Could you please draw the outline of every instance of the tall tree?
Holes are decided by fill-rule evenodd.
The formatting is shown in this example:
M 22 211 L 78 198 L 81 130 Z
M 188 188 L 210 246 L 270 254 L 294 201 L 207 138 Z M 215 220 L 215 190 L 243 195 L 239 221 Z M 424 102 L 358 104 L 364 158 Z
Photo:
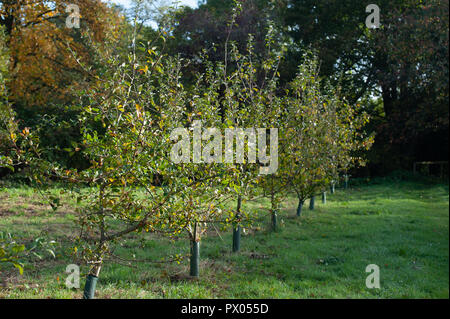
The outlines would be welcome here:
M 397 154 L 406 154 L 398 157 L 400 162 L 406 159 L 427 160 L 448 159 L 449 78 L 448 33 L 448 0 L 434 0 L 432 1 L 405 1 L 403 7 L 397 7 L 384 16 L 384 24 L 379 32 L 374 32 L 373 40 L 378 60 L 377 66 L 376 80 L 381 89 L 386 119 L 386 124 L 378 130 L 380 139 L 388 140 L 391 147 L 387 149 L 388 153 L 393 151 Z
M 194 58 L 194 62 L 202 49 L 208 53 L 209 60 L 214 61 L 224 61 L 225 49 L 225 43 L 235 42 L 238 48 L 241 52 L 245 52 L 249 35 L 253 35 L 253 48 L 256 53 L 263 53 L 267 51 L 265 44 L 265 38 L 270 27 L 269 21 L 275 19 L 274 11 L 269 10 L 268 4 L 266 0 L 246 0 L 242 1 L 226 0 L 210 0 L 200 5 L 196 10 L 185 6 L 177 15 L 177 22 L 173 32 L 174 39 L 170 43 L 172 51 L 179 53 L 182 57 Z M 241 8 L 239 15 L 233 21 L 233 25 L 229 24 L 236 1 Z M 192 68 L 205 69 L 203 65 L 193 64 Z
M 293 39 L 295 44 L 290 53 L 294 60 L 299 57 L 305 47 L 313 47 L 318 51 L 321 62 L 321 74 L 342 85 L 342 93 L 352 103 L 371 95 L 380 96 L 383 102 L 382 117 L 375 128 L 378 134 L 374 149 L 379 154 L 384 154 L 379 163 L 386 169 L 409 167 L 413 159 L 428 156 L 438 158 L 448 157 L 448 144 L 447 137 L 448 127 L 448 0 L 435 0 L 381 1 L 377 2 L 381 12 L 381 29 L 371 29 L 366 28 L 366 6 L 371 3 L 353 0 L 341 1 L 286 0 L 282 9 L 286 31 Z M 436 154 L 422 152 L 424 144 L 431 145 Z
M 28 105 L 41 105 L 50 100 L 68 102 L 73 96 L 68 87 L 83 81 L 84 76 L 83 71 L 78 62 L 90 63 L 90 46 L 106 40 L 108 36 L 115 36 L 110 32 L 119 20 L 115 12 L 100 0 L 60 0 L 48 1 L 40 0 L 36 1 L 26 0 L 0 0 L 0 25 L 4 26 L 7 37 L 7 46 L 10 52 L 10 66 L 11 76 L 9 86 L 11 100 L 15 102 L 19 101 Z M 78 5 L 80 17 L 80 28 L 67 26 L 66 21 L 71 13 L 77 15 L 76 11 L 69 10 L 67 5 Z

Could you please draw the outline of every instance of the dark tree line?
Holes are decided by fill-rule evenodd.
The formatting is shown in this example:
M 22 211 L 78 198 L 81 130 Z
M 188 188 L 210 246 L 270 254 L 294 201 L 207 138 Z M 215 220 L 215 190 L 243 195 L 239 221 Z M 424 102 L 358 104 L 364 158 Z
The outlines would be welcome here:
M 365 26 L 366 8 L 370 1 L 348 0 L 344 1 L 284 0 L 275 1 L 261 0 L 246 0 L 231 39 L 244 47 L 249 33 L 255 35 L 256 49 L 264 50 L 257 44 L 262 44 L 270 19 L 280 31 L 280 41 L 288 43 L 289 52 L 280 69 L 283 81 L 289 81 L 297 71 L 295 67 L 302 57 L 305 50 L 314 49 L 320 57 L 320 74 L 334 84 L 341 86 L 341 94 L 351 103 L 362 103 L 372 115 L 373 123 L 367 129 L 377 132 L 377 136 L 374 148 L 368 155 L 372 173 L 386 173 L 395 169 L 411 169 L 413 160 L 446 160 L 448 156 L 448 1 L 433 0 L 429 1 L 377 1 L 381 11 L 381 29 L 370 30 Z M 226 20 L 234 1 L 224 1 L 208 0 L 197 9 L 186 8 L 178 15 L 179 23 L 174 31 L 173 50 L 193 57 L 200 47 L 211 51 L 210 56 L 213 60 L 220 60 L 225 52 L 215 44 L 223 42 L 227 29 Z

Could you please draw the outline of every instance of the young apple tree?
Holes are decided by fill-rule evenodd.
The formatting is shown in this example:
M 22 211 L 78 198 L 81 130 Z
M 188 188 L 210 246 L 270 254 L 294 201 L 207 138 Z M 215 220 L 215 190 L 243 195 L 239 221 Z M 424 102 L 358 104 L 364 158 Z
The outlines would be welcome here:
M 297 216 L 300 216 L 304 201 L 308 198 L 313 198 L 317 194 L 325 191 L 332 182 L 338 179 L 339 173 L 348 169 L 351 165 L 363 163 L 361 158 L 354 155 L 356 151 L 369 148 L 374 138 L 365 136 L 361 133 L 361 129 L 368 121 L 367 114 L 361 111 L 360 106 L 351 106 L 340 98 L 337 90 L 329 87 L 322 88 L 319 78 L 317 58 L 305 56 L 305 61 L 300 67 L 297 75 L 290 85 L 290 91 L 287 99 L 285 116 L 286 126 L 284 140 L 288 144 L 282 149 L 291 164 L 282 170 L 290 188 L 297 194 L 298 200 Z

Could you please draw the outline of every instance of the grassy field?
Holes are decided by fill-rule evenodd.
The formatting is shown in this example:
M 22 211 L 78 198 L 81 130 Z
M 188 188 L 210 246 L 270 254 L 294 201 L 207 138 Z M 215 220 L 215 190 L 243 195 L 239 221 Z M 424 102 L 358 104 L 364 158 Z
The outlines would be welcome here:
M 201 243 L 201 277 L 193 280 L 188 275 L 188 257 L 180 263 L 136 263 L 132 268 L 112 260 L 103 267 L 98 286 L 96 298 L 449 298 L 449 192 L 448 185 L 380 179 L 367 185 L 361 184 L 346 191 L 338 189 L 334 195 L 329 194 L 326 206 L 316 199 L 316 209 L 312 212 L 305 207 L 302 218 L 294 218 L 296 205 L 294 197 L 288 200 L 282 213 L 280 231 L 273 233 L 269 231 L 269 218 L 257 228 L 246 232 L 241 240 L 242 251 L 236 255 L 231 252 L 231 232 L 212 231 Z M 13 186 L 0 188 L 0 230 L 12 233 L 24 242 L 39 236 L 58 241 L 56 258 L 46 255 L 42 260 L 35 258 L 27 262 L 22 276 L 13 268 L 0 269 L 0 298 L 81 298 L 81 290 L 65 288 L 65 267 L 72 262 L 68 249 L 76 229 L 74 203 L 68 202 L 56 212 L 41 204 L 39 196 L 30 188 Z M 125 259 L 133 258 L 158 261 L 172 254 L 189 254 L 189 242 L 185 239 L 171 241 L 149 234 L 142 243 L 130 235 L 114 253 Z M 376 264 L 380 267 L 381 289 L 367 289 L 365 283 L 367 274 L 364 270 L 368 264 Z M 268 203 L 261 201 L 243 205 L 248 210 L 259 210 Z

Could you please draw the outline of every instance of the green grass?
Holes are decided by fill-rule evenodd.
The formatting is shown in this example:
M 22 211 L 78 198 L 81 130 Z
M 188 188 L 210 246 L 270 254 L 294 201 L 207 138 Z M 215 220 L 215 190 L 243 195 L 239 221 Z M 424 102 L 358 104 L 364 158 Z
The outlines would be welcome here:
M 285 209 L 280 215 L 280 230 L 275 233 L 269 231 L 269 220 L 243 235 L 240 254 L 231 253 L 231 232 L 211 232 L 201 243 L 201 277 L 193 280 L 188 275 L 188 257 L 180 263 L 135 263 L 133 268 L 109 260 L 103 268 L 98 285 L 97 298 L 449 298 L 449 194 L 448 185 L 400 181 L 386 181 L 378 184 L 361 185 L 345 191 L 338 189 L 334 195 L 328 194 L 327 205 L 322 205 L 318 196 L 315 211 L 310 211 L 305 207 L 301 218 L 295 218 L 296 199 L 291 197 L 285 204 Z M 20 276 L 15 269 L 7 267 L 0 272 L 0 298 L 81 298 L 81 290 L 65 288 L 65 267 L 73 262 L 68 252 L 75 229 L 74 222 L 76 215 L 73 202 L 67 202 L 56 214 L 40 203 L 38 195 L 26 187 L 0 189 L 0 231 L 9 231 L 25 241 L 42 234 L 59 242 L 56 259 L 48 256 L 41 260 L 35 259 L 27 262 L 24 275 Z M 114 252 L 125 259 L 135 258 L 158 261 L 170 255 L 179 253 L 188 255 L 189 244 L 185 237 L 172 242 L 150 233 L 142 244 L 133 236 L 129 236 Z M 381 289 L 368 289 L 365 285 L 366 276 L 365 267 L 371 263 L 380 266 Z M 247 210 L 260 210 L 266 201 L 244 204 Z M 62 189 L 54 189 L 56 195 Z

